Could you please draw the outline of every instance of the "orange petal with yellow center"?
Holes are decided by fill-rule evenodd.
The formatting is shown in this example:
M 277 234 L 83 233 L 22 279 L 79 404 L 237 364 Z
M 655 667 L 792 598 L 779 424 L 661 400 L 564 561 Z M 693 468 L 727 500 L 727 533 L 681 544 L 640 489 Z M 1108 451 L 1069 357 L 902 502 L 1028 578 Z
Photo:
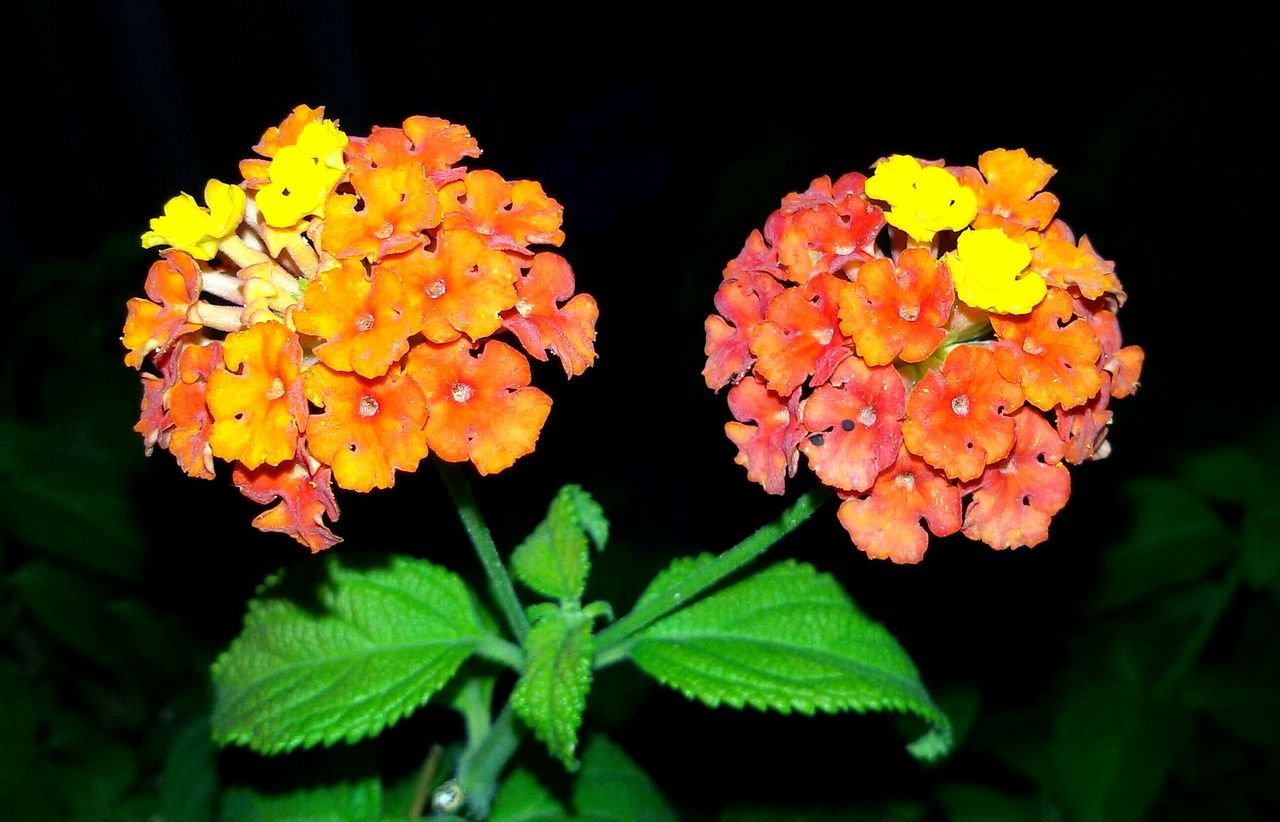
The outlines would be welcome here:
M 899 358 L 908 363 L 919 362 L 929 357 L 945 337 L 955 298 L 955 292 L 948 271 L 926 249 L 912 248 L 901 252 L 896 267 L 889 258 L 877 259 L 860 267 L 853 287 L 841 292 L 839 307 L 840 329 L 852 338 L 858 354 L 870 365 L 886 365 Z
M 853 353 L 839 329 L 838 304 L 840 292 L 852 287 L 849 282 L 828 274 L 818 274 L 803 286 L 788 289 L 769 303 L 764 322 L 757 324 L 751 332 L 750 351 L 757 359 L 755 372 L 765 379 L 770 389 L 782 396 L 789 396 L 812 375 L 814 386 L 825 382 L 841 361 Z
M 1017 316 L 992 315 L 991 323 L 1001 343 L 996 350 L 997 368 L 1006 379 L 1020 382 L 1027 401 L 1044 412 L 1057 405 L 1069 409 L 1082 404 L 1098 393 L 1102 380 L 1102 372 L 1097 366 L 1102 350 L 1097 336 L 1086 321 L 1070 321 L 1074 314 L 1071 297 L 1064 291 L 1050 287 L 1048 294 L 1029 314 Z
M 324 226 L 321 236 L 322 249 L 340 258 L 360 257 L 373 261 L 408 250 L 422 242 L 422 232 L 439 224 L 438 190 L 420 165 L 404 165 L 351 171 L 350 182 L 356 194 L 333 192 L 326 201 Z
M 495 247 L 522 250 L 530 244 L 543 243 L 558 246 L 564 242 L 564 233 L 560 229 L 563 213 L 562 206 L 544 193 L 541 184 L 535 181 L 507 181 L 493 171 L 481 170 L 467 173 L 465 179 L 442 187 L 439 197 L 442 211 L 442 225 L 443 229 L 466 228 L 486 236 Z
M 477 143 L 465 126 L 451 123 L 445 119 L 423 116 L 414 116 L 404 120 L 402 128 L 374 127 L 368 138 L 351 140 L 347 150 L 347 160 L 358 167 L 390 167 L 419 164 L 430 176 L 449 169 L 465 157 L 479 157 L 481 152 Z
M 504 253 L 488 246 L 482 236 L 467 230 L 443 230 L 437 235 L 435 247 L 430 252 L 420 248 L 381 263 L 378 269 L 394 273 L 403 283 L 412 313 L 414 328 L 421 331 L 430 341 L 440 343 L 451 342 L 464 333 L 474 341 L 489 335 L 502 327 L 501 313 L 517 305 L 516 283 L 518 272 L 515 263 Z
M 332 467 L 335 480 L 343 488 L 362 492 L 393 486 L 395 470 L 413 471 L 428 452 L 426 432 L 427 408 L 421 389 L 396 365 L 379 378 L 367 379 L 352 373 L 335 371 L 320 363 L 306 372 L 306 397 L 314 404 L 323 408 L 324 413 L 311 415 L 307 435 L 307 445 L 314 456 Z
M 199 329 L 201 324 L 188 320 L 188 311 L 198 301 L 202 286 L 200 271 L 194 259 L 184 252 L 169 250 L 150 267 L 145 285 L 147 300 L 135 298 L 128 301 L 128 315 L 123 329 L 122 342 L 129 352 L 124 358 L 125 364 L 139 369 L 147 356 L 153 352 L 163 353 L 178 337 Z
M 408 351 L 408 337 L 416 331 L 416 316 L 400 279 L 391 271 L 375 265 L 371 275 L 359 259 L 347 259 L 340 265 L 321 274 L 307 286 L 301 306 L 292 315 L 298 333 L 321 338 L 324 342 L 314 348 L 315 355 L 324 363 L 335 370 L 352 371 L 369 378 L 380 376 Z
M 843 491 L 861 492 L 871 487 L 878 474 L 896 460 L 902 439 L 901 424 L 905 409 L 906 389 L 901 375 L 891 367 L 869 367 L 856 357 L 849 357 L 835 370 L 829 383 L 821 386 L 803 403 L 803 423 L 809 434 L 800 446 L 815 473 L 823 483 Z
M 904 442 L 908 449 L 951 478 L 969 481 L 980 476 L 987 465 L 1004 458 L 1014 443 L 1014 422 L 1009 416 L 1024 403 L 1022 393 L 1015 383 L 1005 380 L 997 370 L 994 351 L 982 345 L 962 345 L 951 350 L 941 370 L 928 372 L 916 385 L 907 400 L 907 420 L 903 425 Z
M 749 345 L 754 330 L 765 318 L 767 306 L 785 290 L 784 286 L 768 274 L 744 270 L 722 282 L 714 298 L 717 314 L 712 314 L 705 322 L 706 341 L 704 351 L 708 358 L 703 374 L 709 388 L 717 390 L 739 379 L 750 370 L 755 361 Z
M 275 465 L 294 457 L 299 433 L 307 427 L 308 411 L 301 378 L 301 347 L 297 336 L 278 322 L 263 322 L 229 335 L 223 343 L 224 366 L 209 375 L 206 401 L 214 420 L 209 442 L 214 455 L 228 461 L 238 460 L 251 470 L 263 464 Z
M 541 361 L 547 361 L 547 351 L 554 354 L 560 359 L 567 378 L 580 375 L 595 361 L 596 322 L 599 312 L 595 299 L 589 294 L 574 294 L 575 281 L 571 266 L 562 256 L 549 252 L 543 252 L 534 256 L 529 268 L 516 281 L 517 301 L 514 308 L 503 315 L 503 326 L 514 334 L 529 355 Z
M 740 449 L 734 461 L 747 469 L 748 479 L 761 485 L 768 494 L 784 494 L 786 478 L 795 474 L 799 457 L 798 445 L 805 433 L 796 403 L 788 401 L 771 391 L 757 378 L 749 377 L 736 384 L 728 393 L 729 408 L 737 422 L 725 423 L 726 436 Z
M 471 461 L 482 475 L 496 473 L 509 467 L 519 458 L 533 451 L 552 404 L 550 397 L 530 384 L 531 375 L 528 360 L 512 347 L 497 341 L 489 341 L 478 356 L 474 356 L 467 340 L 462 339 L 447 345 L 425 344 L 413 347 L 405 369 L 421 387 L 428 405 L 427 440 L 440 458 L 450 462 Z
M 338 520 L 339 510 L 331 488 L 331 470 L 321 465 L 313 475 L 299 461 L 290 461 L 277 466 L 265 466 L 251 471 L 237 464 L 233 471 L 233 481 L 242 494 L 255 502 L 266 505 L 279 498 L 279 505 L 258 515 L 252 522 L 253 526 L 265 532 L 283 532 L 316 553 L 343 541 L 324 524 L 326 514 L 332 522 Z
M 218 341 L 204 345 L 190 345 L 183 347 L 178 357 L 177 378 L 168 395 L 169 418 L 173 427 L 169 433 L 167 447 L 183 470 L 190 476 L 209 479 L 214 477 L 212 454 L 209 444 L 213 420 L 206 403 L 206 397 L 209 377 L 222 366 L 222 345 Z
M 956 171 L 962 184 L 974 191 L 979 205 L 979 212 L 972 224 L 974 228 L 999 228 L 1012 238 L 1029 231 L 1040 231 L 1049 226 L 1059 207 L 1059 200 L 1055 195 L 1041 191 L 1057 170 L 1044 161 L 1030 157 L 1024 149 L 994 149 L 979 156 L 979 171 L 967 166 Z
M 938 537 L 954 534 L 961 526 L 961 491 L 935 470 L 904 447 L 899 451 L 895 463 L 880 474 L 870 492 L 866 496 L 845 498 L 836 515 L 858 549 L 875 559 L 889 559 L 895 563 L 912 564 L 922 560 L 928 546 L 928 535 L 922 522 Z
M 972 499 L 965 513 L 964 532 L 970 538 L 984 542 L 997 550 L 1033 546 L 1047 539 L 1049 523 L 1054 515 L 1064 507 L 1070 494 L 1070 477 L 1067 468 L 1060 463 L 1068 447 L 1043 417 L 1031 408 L 1024 408 L 1015 415 L 1016 441 L 1011 453 L 1006 460 L 987 470 L 975 487 Z

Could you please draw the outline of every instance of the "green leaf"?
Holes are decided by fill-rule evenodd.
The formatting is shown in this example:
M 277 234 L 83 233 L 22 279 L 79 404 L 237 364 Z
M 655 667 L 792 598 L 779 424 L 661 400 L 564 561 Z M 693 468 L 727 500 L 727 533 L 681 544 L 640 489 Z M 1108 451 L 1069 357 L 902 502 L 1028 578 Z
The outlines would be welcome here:
M 468 589 L 456 575 L 421 560 L 393 556 L 379 567 L 360 568 L 331 557 L 323 564 L 325 578 L 314 580 L 316 563 L 278 575 L 250 605 L 244 631 L 214 665 L 215 701 L 212 722 L 215 738 L 221 742 L 245 744 L 262 753 L 276 753 L 319 743 L 352 742 L 375 734 L 419 707 L 446 682 L 486 637 L 481 617 Z
M 1226 446 L 1191 456 L 1179 469 L 1178 473 L 1196 491 L 1208 498 L 1238 505 L 1253 505 L 1272 497 L 1280 484 L 1280 475 L 1263 459 L 1239 446 Z
M 789 561 L 774 566 L 727 587 L 659 621 L 642 632 L 630 652 L 637 665 L 661 682 L 713 707 L 723 704 L 789 712 L 895 711 L 914 715 L 928 723 L 932 729 L 908 747 L 917 758 L 934 759 L 946 753 L 952 744 L 949 720 L 929 697 L 910 658 L 887 630 L 861 613 L 836 581 L 810 566 Z M 644 597 L 665 595 L 664 588 L 706 559 L 680 560 L 658 577 Z
M 229 788 L 223 795 L 221 815 L 222 822 L 377 822 L 381 816 L 381 785 L 377 777 L 367 777 L 356 781 L 331 783 L 283 793 L 265 793 L 242 787 Z
M 602 550 L 608 535 L 608 523 L 599 505 L 582 489 L 575 485 L 567 485 L 561 489 L 550 505 L 547 516 L 526 540 L 514 550 L 511 561 L 513 572 L 529 588 L 545 596 L 566 601 L 577 601 L 582 597 L 590 567 L 588 537 Z
M 109 670 L 119 672 L 127 669 L 127 663 L 120 655 L 118 646 L 124 633 L 109 609 L 109 591 L 105 586 L 92 582 L 83 575 L 56 563 L 37 558 L 25 563 L 9 577 L 18 599 L 40 625 L 58 641 Z
M 1280 577 L 1280 502 L 1274 499 L 1246 510 L 1242 525 L 1242 552 L 1241 560 L 1244 579 L 1251 586 L 1258 589 L 1265 588 Z
M 38 733 L 36 704 L 28 684 L 8 660 L 0 659 L 0 714 L 0 805 L 12 819 L 51 819 L 55 817 L 50 812 L 51 795 L 45 785 L 46 756 L 38 742 Z
M 561 803 L 526 770 L 517 768 L 507 776 L 498 791 L 490 818 L 491 822 L 559 822 L 570 819 Z
M 1280 687 L 1274 675 L 1268 676 L 1253 666 L 1241 669 L 1222 665 L 1203 665 L 1198 669 L 1191 672 L 1181 690 L 1182 702 L 1188 707 L 1206 714 L 1215 725 L 1237 738 L 1250 744 L 1275 748 L 1280 746 L 1280 700 L 1275 699 Z
M 547 615 L 533 625 L 525 641 L 526 667 L 510 697 L 512 708 L 533 730 L 538 739 L 569 768 L 576 767 L 575 754 L 577 735 L 592 679 L 591 661 L 594 648 L 591 618 L 575 610 L 558 610 Z
M 1041 801 L 1035 798 L 1013 796 L 983 785 L 968 783 L 951 783 L 939 786 L 935 790 L 939 803 L 945 811 L 945 818 L 954 822 L 1035 822 L 1051 817 Z
M 214 803 L 217 792 L 217 767 L 208 718 L 202 716 L 179 729 L 170 745 L 160 780 L 160 800 L 165 819 L 201 822 L 213 819 Z
M 1101 583 L 1094 599 L 1095 606 L 1102 608 L 1125 604 L 1154 591 L 1197 578 L 1228 558 L 1236 548 L 1235 539 L 1212 509 L 1198 496 L 1176 482 L 1159 478 L 1138 478 L 1124 485 L 1123 494 L 1133 512 L 1124 540 L 1104 551 Z
M 619 748 L 602 735 L 595 735 L 585 744 L 581 769 L 574 787 L 572 800 L 577 819 L 599 822 L 663 822 L 677 818 L 647 774 Z

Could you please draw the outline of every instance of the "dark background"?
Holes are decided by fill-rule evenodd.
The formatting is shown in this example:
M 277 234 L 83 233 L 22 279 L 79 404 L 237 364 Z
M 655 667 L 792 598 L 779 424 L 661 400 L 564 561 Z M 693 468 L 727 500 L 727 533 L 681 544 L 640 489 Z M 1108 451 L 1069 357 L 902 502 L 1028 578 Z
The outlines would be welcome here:
M 1167 663 L 1203 609 L 1193 604 L 1149 631 L 1146 608 L 1166 614 L 1165 599 L 1127 599 L 1118 610 L 1097 609 L 1110 581 L 1107 548 L 1134 536 L 1133 476 L 1183 477 L 1192 455 L 1236 442 L 1258 456 L 1274 443 L 1276 288 L 1275 58 L 1266 20 L 1132 32 L 1066 12 L 1055 23 L 1009 18 L 1009 32 L 956 26 L 971 10 L 955 7 L 942 22 L 837 17 L 808 7 L 753 16 L 738 8 L 696 21 L 637 6 L 491 9 L 420 3 L 44 4 L 27 0 L 6 14 L 0 232 L 10 303 L 4 332 L 3 406 L 10 527 L 0 549 L 5 669 L 32 697 L 28 738 L 51 796 L 69 790 L 64 773 L 155 747 L 105 790 L 120 801 L 152 786 L 166 759 L 167 728 L 201 712 L 204 664 L 237 633 L 246 600 L 267 572 L 308 558 L 290 540 L 250 529 L 254 509 L 229 483 L 186 480 L 163 453 L 144 463 L 135 435 L 137 378 L 118 361 L 125 298 L 141 291 L 148 259 L 135 240 L 170 195 L 236 176 L 235 162 L 297 103 L 321 104 L 353 135 L 421 112 L 467 124 L 485 152 L 472 166 L 539 181 L 565 208 L 565 255 L 600 306 L 598 365 L 567 385 L 555 364 L 534 372 L 556 403 L 535 455 L 477 486 L 502 546 L 520 540 L 562 482 L 580 482 L 606 504 L 618 541 L 597 563 L 592 592 L 625 608 L 651 573 L 679 554 L 726 548 L 784 507 L 746 481 L 721 430 L 728 408 L 702 384 L 702 326 L 723 266 L 786 193 L 899 152 L 971 164 L 985 148 L 1022 146 L 1056 166 L 1062 218 L 1116 263 L 1131 300 L 1120 315 L 1126 339 L 1148 350 L 1142 392 L 1118 405 L 1110 460 L 1072 470 L 1074 494 L 1043 547 L 1004 555 L 959 539 L 937 541 L 920 567 L 866 561 L 826 510 L 778 550 L 838 575 L 861 605 L 900 637 L 936 693 L 978 717 L 974 740 L 941 769 L 923 771 L 907 758 L 890 723 L 857 717 L 815 720 L 707 710 L 618 669 L 601 676 L 589 720 L 624 744 L 683 813 L 706 816 L 730 805 L 840 806 L 901 800 L 926 812 L 955 811 L 945 787 L 960 783 L 1058 809 L 1071 785 L 1020 767 L 1006 725 L 1033 737 L 1038 726 L 1018 711 L 1062 706 L 1115 635 Z M 1226 772 L 1252 786 L 1276 775 L 1277 751 L 1260 740 L 1242 741 L 1198 716 L 1175 722 L 1176 739 L 1130 741 L 1118 759 L 1173 758 L 1137 810 L 1238 805 L 1242 816 L 1280 811 L 1277 797 L 1179 767 L 1224 757 Z M 420 555 L 471 575 L 474 564 L 435 473 L 425 468 L 385 493 L 340 495 L 342 551 L 390 550 Z M 1277 622 L 1274 597 L 1253 592 L 1245 606 L 1233 601 L 1208 658 L 1275 669 L 1274 641 L 1248 645 Z M 76 532 L 103 556 L 88 562 L 23 525 L 22 476 L 31 467 L 67 494 Z M 79 636 L 40 605 L 47 590 L 80 603 L 97 596 L 145 615 L 99 638 Z M 378 753 L 386 771 L 416 767 L 424 739 L 458 733 L 445 713 L 428 710 L 394 730 Z M 1209 596 L 1229 558 L 1197 556 L 1163 596 Z M 219 759 L 223 782 L 246 778 L 260 765 L 236 752 Z M 1208 491 L 1213 514 L 1229 532 L 1243 517 Z M 1134 662 L 1133 694 L 1157 676 Z

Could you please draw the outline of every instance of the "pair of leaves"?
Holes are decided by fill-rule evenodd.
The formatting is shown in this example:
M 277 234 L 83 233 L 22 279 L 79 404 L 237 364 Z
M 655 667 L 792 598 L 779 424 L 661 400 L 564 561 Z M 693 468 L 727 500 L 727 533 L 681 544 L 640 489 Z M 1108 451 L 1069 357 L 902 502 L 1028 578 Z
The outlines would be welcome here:
M 607 612 L 607 605 L 580 606 L 590 569 L 590 544 L 603 551 L 608 539 L 609 524 L 600 505 L 578 485 L 564 486 L 551 503 L 546 517 L 513 553 L 510 564 L 516 577 L 537 594 L 560 601 L 560 606 L 542 605 L 529 609 L 533 623 L 525 642 L 526 666 L 512 693 L 510 701 L 515 712 L 568 768 L 576 767 L 575 754 L 578 732 L 592 680 L 592 660 L 594 655 L 593 620 Z
M 664 822 L 677 818 L 651 780 L 621 749 L 601 735 L 595 735 L 584 747 L 582 766 L 573 785 L 571 801 L 573 814 L 526 770 L 518 769 L 510 774 L 499 789 L 490 819 L 494 822 L 548 822 L 573 819 L 597 822 L 631 820 L 638 822 Z
M 242 743 L 262 753 L 276 753 L 323 743 L 352 742 L 376 734 L 422 705 L 451 678 L 461 664 L 491 638 L 484 617 L 461 578 L 423 560 L 394 556 L 379 566 L 363 568 L 330 556 L 325 562 L 282 573 L 268 582 L 250 606 L 243 633 L 214 665 L 215 703 L 212 720 L 214 736 L 222 743 Z

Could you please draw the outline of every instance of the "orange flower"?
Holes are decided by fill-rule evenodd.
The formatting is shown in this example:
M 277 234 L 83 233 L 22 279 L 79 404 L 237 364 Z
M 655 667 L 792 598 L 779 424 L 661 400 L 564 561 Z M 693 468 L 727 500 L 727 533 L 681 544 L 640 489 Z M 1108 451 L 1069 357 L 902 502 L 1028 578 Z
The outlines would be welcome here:
M 297 336 L 277 322 L 263 322 L 229 335 L 224 342 L 224 367 L 209 375 L 206 400 L 214 420 L 209 442 L 215 456 L 229 461 L 238 460 L 251 469 L 264 464 L 274 465 L 294 457 L 299 433 L 307 427 L 308 411 L 301 382 L 301 349 Z
M 777 228 L 779 232 L 776 246 L 779 259 L 785 267 L 783 277 L 802 284 L 816 273 L 836 273 L 849 262 L 870 259 L 869 247 L 885 221 L 882 210 L 862 197 L 850 197 L 841 202 L 846 208 L 838 209 L 835 205 L 822 204 L 784 215 Z
M 902 377 L 895 369 L 887 367 L 869 367 L 856 357 L 849 357 L 832 374 L 830 383 L 819 387 L 803 404 L 803 423 L 810 435 L 799 445 L 814 472 L 824 484 L 843 491 L 861 492 L 871 487 L 877 475 L 897 458 L 902 439 L 901 426 L 906 400 L 906 390 Z
M 920 522 L 926 523 L 933 534 L 940 537 L 955 533 L 961 526 L 961 491 L 922 460 L 912 454 L 904 447 L 899 452 L 893 465 L 880 474 L 867 496 L 846 498 L 841 504 L 837 516 L 859 550 L 876 559 L 889 559 L 896 563 L 918 563 L 928 547 L 928 535 Z
M 727 263 L 723 271 L 723 279 L 731 279 L 747 273 L 760 273 L 783 277 L 776 251 L 768 244 L 759 230 L 753 230 L 743 248 L 737 257 Z
M 703 374 L 709 388 L 717 390 L 739 379 L 752 368 L 755 358 L 750 351 L 749 342 L 757 326 L 764 320 L 767 306 L 785 290 L 771 275 L 745 270 L 723 281 L 715 296 L 714 301 L 718 313 L 710 315 L 705 322 L 706 342 L 704 352 L 708 358 Z
M 975 484 L 973 498 L 965 512 L 964 533 L 972 539 L 982 541 L 997 549 L 1035 546 L 1047 539 L 1050 520 L 1066 503 L 1070 493 L 1070 475 L 1061 462 L 1067 447 L 1043 417 L 1027 407 L 1014 416 L 1017 431 L 1015 444 L 1008 458 L 984 474 L 980 482 Z
M 535 181 L 508 182 L 495 172 L 480 170 L 467 173 L 465 179 L 442 187 L 439 197 L 443 215 L 442 229 L 467 228 L 486 236 L 494 247 L 523 251 L 529 244 L 544 243 L 557 246 L 563 244 L 564 234 L 560 229 L 564 208 L 556 201 L 546 196 L 540 184 Z
M 870 366 L 887 365 L 897 358 L 909 363 L 919 362 L 929 357 L 944 339 L 955 297 L 949 273 L 925 248 L 910 248 L 901 253 L 896 268 L 889 258 L 877 259 L 861 267 L 852 288 L 846 289 L 840 294 L 839 311 L 841 330 L 852 338 L 858 353 Z
M 321 362 L 336 370 L 353 371 L 367 378 L 379 377 L 409 350 L 408 338 L 416 330 L 416 319 L 410 309 L 410 300 L 397 275 L 377 265 L 371 275 L 360 260 L 345 260 L 337 267 L 324 272 L 307 287 L 301 306 L 292 314 L 297 332 L 326 340 L 313 350 Z
M 516 336 L 528 354 L 541 361 L 546 361 L 548 350 L 560 359 L 567 378 L 580 375 L 595 362 L 596 323 L 599 312 L 595 299 L 589 294 L 574 294 L 575 283 L 570 264 L 562 257 L 552 252 L 542 252 L 533 257 L 528 270 L 516 281 L 517 299 L 515 308 L 504 315 L 503 325 Z
M 427 408 L 422 391 L 397 365 L 378 378 L 368 379 L 355 374 L 336 371 L 320 363 L 306 371 L 306 398 L 325 412 L 312 415 L 307 434 L 308 445 L 314 457 L 331 466 L 338 486 L 365 493 L 374 488 L 388 488 L 394 485 L 394 470 L 413 471 L 428 452 L 426 431 Z
M 974 228 L 1001 228 L 1008 236 L 1016 238 L 1028 231 L 1041 231 L 1050 224 L 1059 207 L 1059 200 L 1054 194 L 1041 191 L 1057 170 L 1042 160 L 1031 158 L 1025 150 L 995 149 L 980 155 L 978 164 L 981 171 L 968 167 L 958 169 L 957 174 L 963 185 L 973 190 L 978 200 L 979 212 L 972 224 Z
M 1087 461 L 1106 458 L 1110 452 L 1110 444 L 1106 440 L 1113 413 L 1108 407 L 1111 395 L 1111 384 L 1109 376 L 1104 375 L 1103 382 L 1098 394 L 1087 402 L 1070 410 L 1055 409 L 1056 428 L 1059 436 L 1067 446 L 1064 457 L 1067 462 L 1078 465 Z
M 799 453 L 797 447 L 804 434 L 799 411 L 794 402 L 789 403 L 770 390 L 758 378 L 746 378 L 728 392 L 729 409 L 738 422 L 725 423 L 726 436 L 740 449 L 734 461 L 747 469 L 748 480 L 760 484 L 768 494 L 784 494 L 786 478 L 794 475 L 798 464 Z
M 162 369 L 163 376 L 158 376 L 145 372 L 141 374 L 143 393 L 140 408 L 140 419 L 132 429 L 144 438 L 144 453 L 149 457 L 169 425 L 168 413 L 165 407 L 165 397 L 176 375 L 172 362 L 172 357 L 167 357 Z
M 813 385 L 824 383 L 841 361 L 852 353 L 839 329 L 838 303 L 841 290 L 851 287 L 848 282 L 828 274 L 818 274 L 802 287 L 788 289 L 772 300 L 767 308 L 765 321 L 756 325 L 751 334 L 750 351 L 757 359 L 756 372 L 765 379 L 770 389 L 783 396 L 789 396 L 813 374 Z
M 1000 374 L 1011 381 L 1020 381 L 1027 401 L 1045 412 L 1057 405 L 1069 409 L 1082 404 L 1098 392 L 1103 374 L 1096 366 L 1102 352 L 1097 337 L 1086 322 L 1068 322 L 1074 314 L 1071 297 L 1064 291 L 1052 287 L 1042 302 L 1029 314 L 1017 316 L 992 315 L 991 322 L 997 336 L 1003 343 L 996 348 L 996 361 Z
M 842 176 L 833 184 L 829 176 L 824 176 L 813 179 L 805 192 L 788 194 L 782 200 L 780 210 L 782 216 L 822 205 L 835 206 L 838 212 L 847 217 L 859 211 L 865 211 L 865 205 L 870 203 L 865 198 L 866 176 L 855 172 L 851 172 Z
M 1097 336 L 1102 353 L 1100 361 L 1102 369 L 1111 375 L 1110 395 L 1122 400 L 1136 392 L 1145 358 L 1144 350 L 1137 346 L 1123 346 L 1118 320 L 1115 312 L 1116 302 L 1114 298 L 1109 297 L 1099 300 L 1089 300 L 1077 299 L 1073 301 L 1074 312 L 1086 321 Z
M 233 481 L 243 495 L 260 504 L 268 504 L 277 498 L 281 501 L 273 508 L 258 515 L 252 522 L 253 526 L 265 532 L 281 532 L 289 535 L 315 553 L 343 541 L 325 526 L 323 517 L 327 514 L 331 521 L 338 520 L 339 510 L 331 488 L 331 470 L 321 465 L 312 475 L 300 461 L 293 460 L 276 466 L 264 466 L 252 471 L 236 464 L 233 473 Z
M 461 177 L 463 170 L 450 168 L 465 157 L 480 157 L 481 151 L 477 143 L 465 126 L 453 124 L 444 119 L 414 115 L 403 122 L 403 128 L 374 127 L 368 138 L 352 138 L 347 153 L 349 162 L 360 168 L 419 165 L 436 184 L 442 183 L 438 175 L 452 171 Z
M 325 209 L 324 229 L 321 238 L 322 248 L 340 258 L 360 257 L 373 261 L 409 250 L 423 241 L 420 233 L 439 224 L 437 189 L 419 164 L 351 171 L 350 182 L 356 193 L 350 194 L 335 192 L 329 196 Z
M 1070 229 L 1060 220 L 1055 220 L 1045 233 L 1044 237 L 1032 253 L 1031 269 L 1045 278 L 1049 284 L 1064 290 L 1074 286 L 1086 298 L 1095 299 L 1107 294 L 1114 295 L 1120 305 L 1125 301 L 1125 295 L 1119 280 L 1115 274 L 1115 264 L 1100 257 L 1094 250 L 1087 237 L 1082 237 L 1077 245 Z
M 213 420 L 205 402 L 210 375 L 222 367 L 222 343 L 212 342 L 206 345 L 185 345 L 178 355 L 176 381 L 168 393 L 167 402 L 171 430 L 167 433 L 168 441 L 167 447 L 174 456 L 180 467 L 190 476 L 209 479 L 214 477 L 213 455 L 209 443 Z
M 412 314 L 414 328 L 420 330 L 428 340 L 438 343 L 451 342 L 464 333 L 473 341 L 497 332 L 502 324 L 501 313 L 516 305 L 518 299 L 515 284 L 518 275 L 515 263 L 505 253 L 488 247 L 481 236 L 466 230 L 442 230 L 437 236 L 436 246 L 432 252 L 421 249 L 384 261 L 378 268 L 388 273 L 393 272 L 404 284 Z
M 911 392 L 907 404 L 907 420 L 903 427 L 904 441 L 908 449 L 951 477 L 966 481 L 980 477 L 986 465 L 1005 458 L 1013 444 L 1014 422 L 1007 416 L 1023 404 L 1023 396 L 1017 385 L 1004 380 L 995 368 L 995 354 L 986 346 L 962 345 L 951 351 L 940 371 L 932 371 L 925 375 Z
M 192 320 L 192 309 L 198 301 L 202 286 L 200 271 L 194 259 L 184 252 L 170 250 L 164 253 L 162 259 L 150 266 L 144 290 L 150 300 L 135 298 L 128 301 L 128 314 L 123 331 L 122 342 L 129 351 L 124 360 L 127 365 L 139 369 L 147 355 L 153 352 L 162 353 L 179 337 L 199 329 L 198 312 Z
M 530 385 L 531 375 L 528 360 L 516 350 L 499 341 L 487 342 L 478 357 L 473 355 L 470 345 L 464 338 L 447 345 L 418 345 L 410 352 L 405 371 L 422 387 L 429 412 L 426 430 L 427 441 L 441 459 L 451 462 L 471 461 L 483 476 L 509 468 L 519 458 L 532 452 L 552 404 L 550 397 Z

